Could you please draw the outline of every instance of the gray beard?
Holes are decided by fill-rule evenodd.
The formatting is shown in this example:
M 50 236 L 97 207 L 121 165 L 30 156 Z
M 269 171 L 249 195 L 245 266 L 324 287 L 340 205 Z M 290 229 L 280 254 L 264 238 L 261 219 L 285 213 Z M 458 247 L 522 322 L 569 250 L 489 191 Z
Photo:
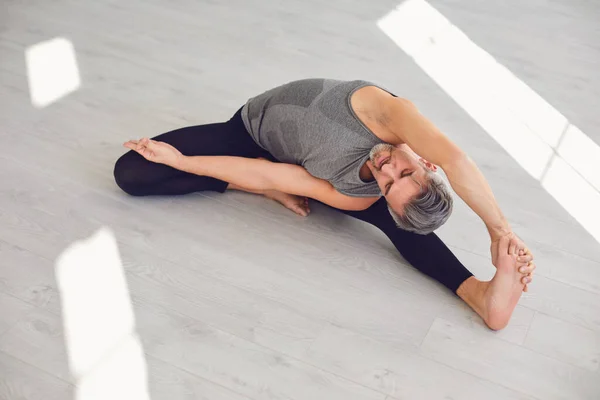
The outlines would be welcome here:
M 395 147 L 396 146 L 386 143 L 379 143 L 372 148 L 369 154 L 369 158 L 372 164 L 376 163 L 375 162 L 375 158 L 382 152 L 386 152 L 391 153 Z

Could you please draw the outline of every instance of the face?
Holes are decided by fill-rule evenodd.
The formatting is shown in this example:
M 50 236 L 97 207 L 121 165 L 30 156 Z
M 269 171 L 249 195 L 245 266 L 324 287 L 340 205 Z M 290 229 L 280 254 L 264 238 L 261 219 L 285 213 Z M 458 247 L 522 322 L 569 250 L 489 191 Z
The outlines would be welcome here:
M 400 148 L 389 144 L 378 144 L 371 151 L 370 156 L 370 160 L 367 164 L 386 199 L 389 205 L 397 212 L 401 214 L 405 205 L 415 197 L 419 195 L 426 179 L 427 170 L 436 171 L 437 167 L 423 159 Z

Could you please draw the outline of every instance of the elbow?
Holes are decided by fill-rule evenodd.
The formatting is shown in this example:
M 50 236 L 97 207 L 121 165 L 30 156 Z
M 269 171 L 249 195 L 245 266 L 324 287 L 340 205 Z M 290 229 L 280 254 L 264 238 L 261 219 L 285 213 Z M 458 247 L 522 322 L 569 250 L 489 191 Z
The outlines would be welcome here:
M 440 166 L 447 175 L 449 171 L 460 169 L 464 166 L 473 163 L 472 159 L 468 155 L 468 154 L 458 148 L 453 150 L 448 154 L 447 158 Z
M 350 211 L 364 211 L 368 209 L 373 204 L 366 204 L 362 205 L 358 205 L 351 209 L 353 210 Z
M 366 199 L 359 199 L 353 200 L 349 202 L 343 208 L 348 211 L 364 211 L 370 208 L 378 199 L 364 198 Z

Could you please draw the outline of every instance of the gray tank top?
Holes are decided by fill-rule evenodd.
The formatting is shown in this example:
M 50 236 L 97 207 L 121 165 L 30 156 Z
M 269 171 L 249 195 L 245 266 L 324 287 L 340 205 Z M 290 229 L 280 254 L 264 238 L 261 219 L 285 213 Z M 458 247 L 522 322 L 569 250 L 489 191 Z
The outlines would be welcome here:
M 361 122 L 352 109 L 349 98 L 357 89 L 367 86 L 378 86 L 366 81 L 342 81 L 323 79 L 309 79 L 292 82 L 268 91 L 249 100 L 242 110 L 242 118 L 247 130 L 255 142 L 281 162 L 301 165 L 313 176 L 329 181 L 340 193 L 356 197 L 369 197 L 382 195 L 376 181 L 364 182 L 359 175 L 360 169 L 368 159 L 369 153 L 373 146 L 383 142 Z

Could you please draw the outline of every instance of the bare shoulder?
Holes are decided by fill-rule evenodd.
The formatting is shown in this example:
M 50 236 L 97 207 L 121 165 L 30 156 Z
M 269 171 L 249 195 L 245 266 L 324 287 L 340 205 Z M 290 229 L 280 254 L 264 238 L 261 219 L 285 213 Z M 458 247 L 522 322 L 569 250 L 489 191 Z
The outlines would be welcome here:
M 394 96 L 384 90 L 374 86 L 367 86 L 357 90 L 351 97 L 351 105 L 354 111 L 360 118 L 368 121 L 372 124 L 376 124 L 383 128 L 389 129 L 396 119 L 400 119 L 406 114 L 415 112 L 417 107 L 408 99 Z
M 414 109 L 415 105 L 409 100 L 405 98 L 395 96 L 380 88 L 375 86 L 366 86 L 359 89 L 354 92 L 351 99 L 351 104 L 354 110 L 368 110 L 372 112 L 380 112 L 385 111 L 390 108 L 403 109 L 401 108 Z
M 406 99 L 396 97 L 385 91 L 375 86 L 366 86 L 355 91 L 352 95 L 350 102 L 352 108 L 358 118 L 378 137 L 385 142 L 395 144 L 399 143 L 397 136 L 394 132 L 396 122 L 409 107 L 412 107 L 412 103 Z

